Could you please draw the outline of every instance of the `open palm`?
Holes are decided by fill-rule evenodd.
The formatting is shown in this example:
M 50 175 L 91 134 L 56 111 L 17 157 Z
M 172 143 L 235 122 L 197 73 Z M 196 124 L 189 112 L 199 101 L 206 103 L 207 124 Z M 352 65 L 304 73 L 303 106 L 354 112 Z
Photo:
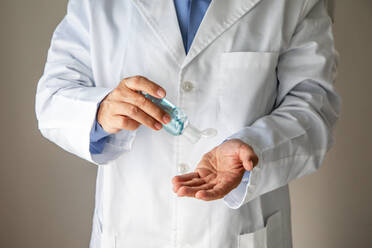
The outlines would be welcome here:
M 193 197 L 208 201 L 222 198 L 239 185 L 242 179 L 245 170 L 252 170 L 254 166 L 258 163 L 258 157 L 250 146 L 238 139 L 232 139 L 223 143 L 204 155 L 200 162 L 198 164 L 194 172 L 182 175 L 175 176 L 172 181 L 174 191 L 179 196 L 184 196 Z

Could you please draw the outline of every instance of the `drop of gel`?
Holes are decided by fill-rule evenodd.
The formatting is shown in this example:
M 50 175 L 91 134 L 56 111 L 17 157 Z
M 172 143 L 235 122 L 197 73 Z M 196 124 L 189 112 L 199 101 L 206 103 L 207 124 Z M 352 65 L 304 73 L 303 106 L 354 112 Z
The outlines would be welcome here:
M 216 136 L 217 134 L 217 130 L 212 128 L 207 128 L 209 129 L 206 129 L 201 132 L 201 136 L 205 138 L 211 138 Z

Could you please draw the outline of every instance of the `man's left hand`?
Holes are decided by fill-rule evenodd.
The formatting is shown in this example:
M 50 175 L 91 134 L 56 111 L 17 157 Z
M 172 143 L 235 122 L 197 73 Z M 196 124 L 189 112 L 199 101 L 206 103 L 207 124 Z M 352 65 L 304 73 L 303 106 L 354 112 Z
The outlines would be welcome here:
M 182 175 L 175 176 L 172 181 L 173 185 L 173 191 L 179 196 L 195 197 L 195 198 L 207 201 L 215 200 L 222 198 L 239 185 L 242 179 L 245 170 L 251 171 L 258 163 L 258 158 L 251 146 L 238 139 L 233 139 L 227 141 L 216 147 L 212 150 L 205 154 L 197 166 L 194 172 Z

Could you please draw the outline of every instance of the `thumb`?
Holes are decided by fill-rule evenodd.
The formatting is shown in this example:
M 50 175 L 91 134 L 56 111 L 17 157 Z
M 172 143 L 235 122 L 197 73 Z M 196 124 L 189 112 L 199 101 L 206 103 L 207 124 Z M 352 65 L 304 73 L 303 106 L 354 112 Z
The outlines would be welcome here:
M 240 154 L 240 158 L 242 162 L 243 166 L 245 170 L 250 171 L 256 166 L 258 162 L 258 158 L 256 154 L 254 153 L 253 149 L 248 146 L 244 146 L 243 150 L 242 148 Z

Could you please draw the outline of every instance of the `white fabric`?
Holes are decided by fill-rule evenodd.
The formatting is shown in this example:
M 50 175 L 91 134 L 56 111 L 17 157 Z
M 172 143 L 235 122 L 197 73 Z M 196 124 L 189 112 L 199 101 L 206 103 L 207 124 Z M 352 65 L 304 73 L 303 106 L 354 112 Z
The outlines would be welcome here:
M 98 165 L 96 202 L 91 247 L 172 247 L 215 248 L 238 247 L 243 235 L 262 230 L 274 214 L 280 212 L 279 220 L 263 234 L 254 236 L 253 248 L 271 244 L 279 244 L 275 247 L 291 247 L 290 210 L 288 187 L 290 181 L 315 171 L 321 164 L 332 143 L 332 130 L 339 115 L 340 99 L 333 87 L 336 62 L 330 19 L 326 12 L 323 0 L 280 0 L 272 1 L 250 0 L 213 0 L 186 57 L 172 1 L 133 0 L 129 1 L 110 0 L 104 1 L 70 0 L 67 14 L 54 33 L 44 74 L 39 82 L 36 99 L 36 110 L 40 129 L 44 136 L 66 150 Z M 194 146 L 182 137 L 174 137 L 163 131 L 156 132 L 142 126 L 136 131 L 123 131 L 111 138 L 102 155 L 92 157 L 89 151 L 89 134 L 95 118 L 97 104 L 125 77 L 142 75 L 158 83 L 167 90 L 167 98 L 185 111 L 193 124 L 201 129 L 212 127 L 219 131 L 215 138 L 202 140 Z M 252 171 L 247 187 L 243 183 L 222 200 L 206 202 L 190 198 L 177 198 L 172 191 L 171 178 L 176 175 L 178 164 L 186 164 L 193 170 L 202 156 L 227 138 L 238 138 L 251 145 L 259 156 L 259 165 Z M 194 88 L 190 91 L 184 91 L 181 86 L 184 81 L 193 82 Z

